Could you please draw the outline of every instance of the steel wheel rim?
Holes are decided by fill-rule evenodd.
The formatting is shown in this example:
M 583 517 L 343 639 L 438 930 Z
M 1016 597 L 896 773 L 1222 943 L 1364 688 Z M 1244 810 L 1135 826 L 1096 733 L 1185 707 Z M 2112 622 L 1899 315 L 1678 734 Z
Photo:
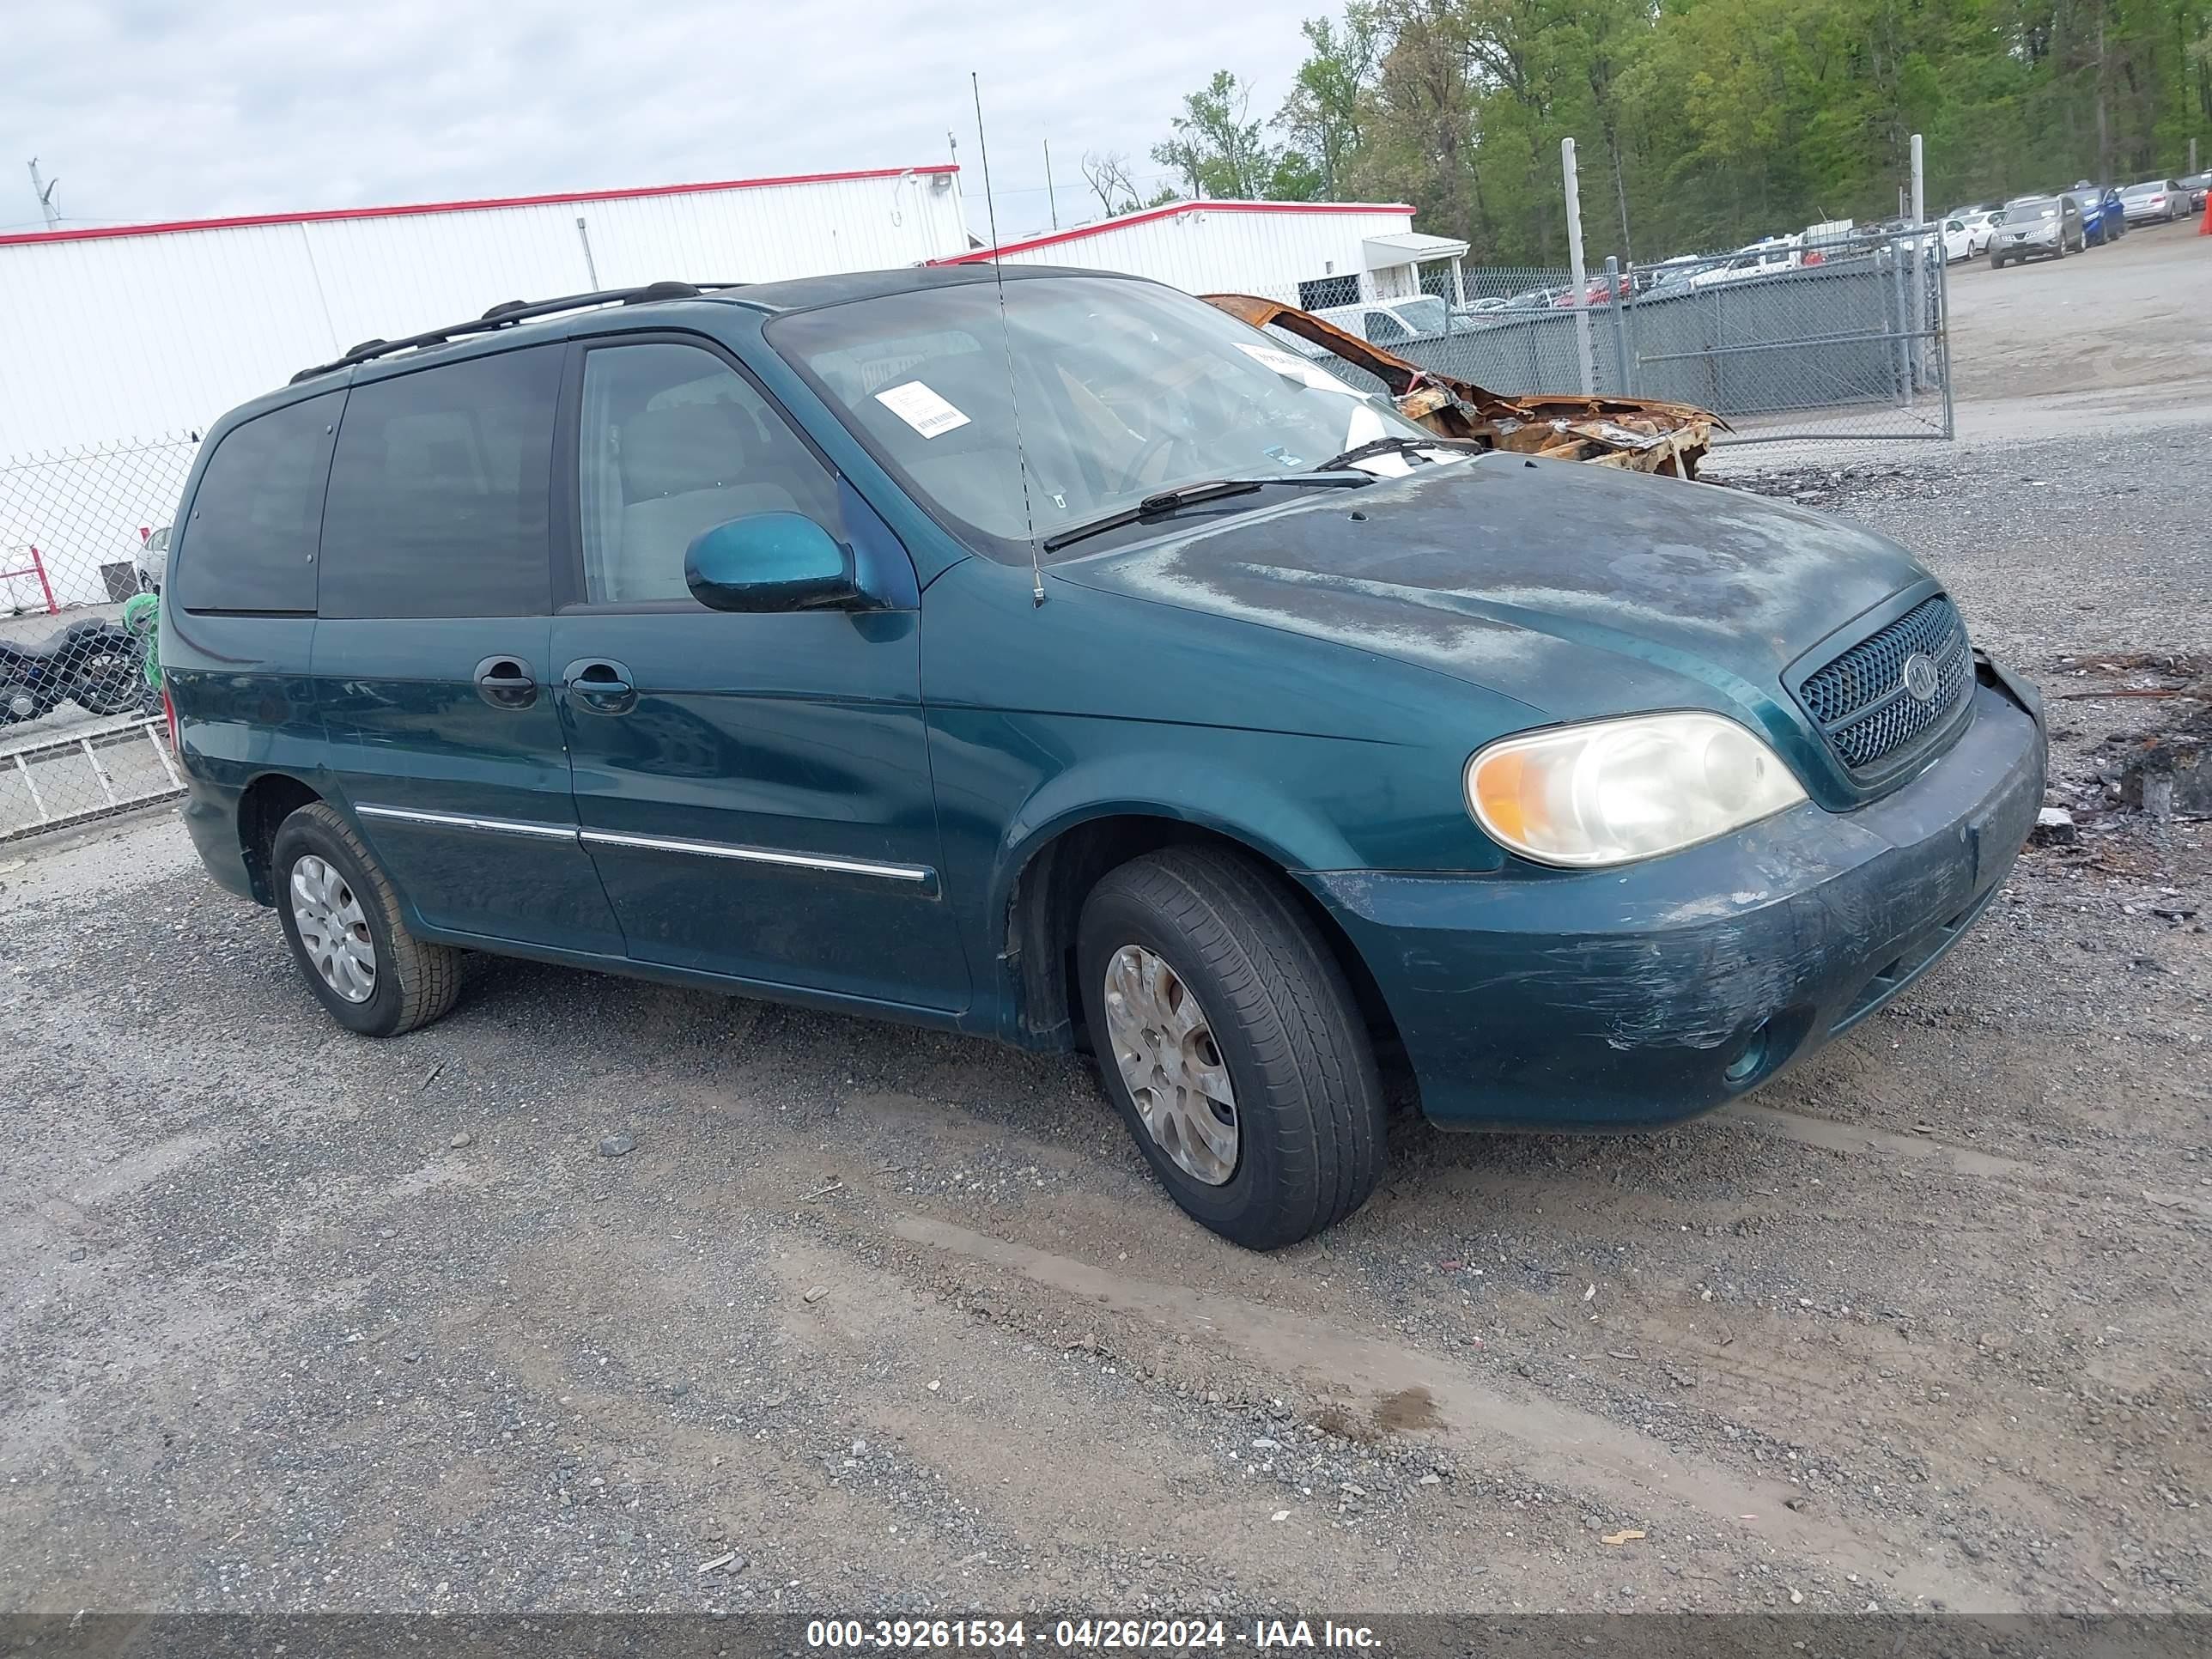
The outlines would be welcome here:
M 1112 953 L 1105 972 L 1103 1006 L 1113 1055 L 1141 1121 L 1154 1141 L 1182 1171 L 1206 1186 L 1224 1185 L 1236 1172 L 1240 1146 L 1239 1122 L 1229 1073 L 1208 1020 L 1198 1000 L 1163 957 L 1141 945 L 1127 945 Z
M 290 909 L 301 945 L 313 967 L 330 988 L 349 1003 L 368 1001 L 376 990 L 376 963 L 373 940 L 361 902 L 340 872 L 320 857 L 308 854 L 294 863 L 289 886 Z

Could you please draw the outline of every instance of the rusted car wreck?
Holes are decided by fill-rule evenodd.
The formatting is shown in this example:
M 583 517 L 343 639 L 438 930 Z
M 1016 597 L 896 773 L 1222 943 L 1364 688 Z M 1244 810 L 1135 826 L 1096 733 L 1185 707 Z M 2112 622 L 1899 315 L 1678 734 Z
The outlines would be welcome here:
M 1693 405 L 1642 398 L 1559 394 L 1510 397 L 1403 359 L 1306 312 L 1256 295 L 1210 293 L 1207 302 L 1257 327 L 1273 326 L 1316 346 L 1382 381 L 1401 414 L 1442 436 L 1480 441 L 1512 452 L 1693 479 L 1717 429 L 1729 429 L 1718 416 Z

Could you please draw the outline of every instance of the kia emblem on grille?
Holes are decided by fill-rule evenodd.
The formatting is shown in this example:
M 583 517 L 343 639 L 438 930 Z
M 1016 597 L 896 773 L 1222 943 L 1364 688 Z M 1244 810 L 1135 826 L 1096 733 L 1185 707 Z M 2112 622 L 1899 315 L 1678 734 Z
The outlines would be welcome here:
M 1912 698 L 1920 702 L 1931 702 L 1936 696 L 1940 684 L 1940 673 L 1935 659 L 1924 653 L 1915 653 L 1906 658 L 1902 666 L 1900 677 L 1905 689 Z

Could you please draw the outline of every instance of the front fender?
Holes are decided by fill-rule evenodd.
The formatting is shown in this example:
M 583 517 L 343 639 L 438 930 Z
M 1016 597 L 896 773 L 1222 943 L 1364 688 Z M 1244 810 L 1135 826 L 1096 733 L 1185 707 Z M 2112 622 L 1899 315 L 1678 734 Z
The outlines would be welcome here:
M 1288 797 L 1276 781 L 1244 768 L 1200 765 L 1190 755 L 1139 750 L 1096 757 L 1046 779 L 1008 821 L 995 856 L 988 885 L 988 915 L 1005 916 L 1022 873 L 1040 849 L 1080 824 L 1120 817 L 1149 817 L 1189 824 L 1237 842 L 1281 868 L 1295 871 L 1357 868 L 1361 860 L 1342 830 L 1305 804 Z

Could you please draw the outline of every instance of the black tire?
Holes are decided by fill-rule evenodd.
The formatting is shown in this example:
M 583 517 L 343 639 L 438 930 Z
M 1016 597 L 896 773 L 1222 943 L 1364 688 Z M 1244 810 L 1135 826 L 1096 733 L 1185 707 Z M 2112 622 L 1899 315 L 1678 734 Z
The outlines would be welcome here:
M 135 653 L 115 651 L 96 654 L 80 669 L 70 683 L 70 697 L 95 715 L 110 716 L 132 712 L 143 708 L 147 684 Z
M 340 814 L 325 803 L 315 802 L 295 811 L 282 823 L 273 842 L 270 876 L 282 927 L 307 985 L 335 1020 L 352 1031 L 377 1038 L 396 1036 L 434 1021 L 452 1008 L 459 991 L 462 951 L 416 939 L 404 927 L 395 891 L 368 849 Z M 298 860 L 313 854 L 336 870 L 360 908 L 374 954 L 374 987 L 365 1001 L 349 1001 L 334 990 L 314 965 L 295 916 L 293 877 Z
M 1077 958 L 1085 1010 L 1105 1088 L 1160 1182 L 1197 1222 L 1250 1249 L 1273 1249 L 1318 1233 L 1357 1209 L 1372 1192 L 1383 1166 L 1386 1104 L 1370 1041 L 1352 992 L 1316 927 L 1273 875 L 1238 854 L 1213 848 L 1174 847 L 1112 870 L 1089 895 L 1078 927 Z M 1157 954 L 1200 1003 L 1235 1097 L 1238 1155 L 1226 1182 L 1213 1186 L 1183 1170 L 1146 1127 L 1115 1058 L 1105 1006 L 1107 971 L 1115 954 L 1132 945 Z

